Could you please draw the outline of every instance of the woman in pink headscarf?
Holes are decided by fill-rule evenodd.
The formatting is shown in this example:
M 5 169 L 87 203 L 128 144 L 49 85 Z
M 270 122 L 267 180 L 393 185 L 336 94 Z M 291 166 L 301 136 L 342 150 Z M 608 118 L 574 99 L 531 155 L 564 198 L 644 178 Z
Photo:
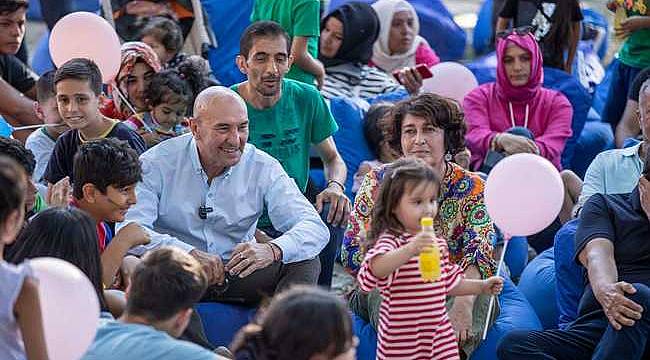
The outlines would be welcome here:
M 121 48 L 121 62 L 120 69 L 114 81 L 110 82 L 109 93 L 112 99 L 105 103 L 101 110 L 103 114 L 109 117 L 121 120 L 125 120 L 131 116 L 148 111 L 144 96 L 144 92 L 154 74 L 161 70 L 161 64 L 156 54 L 151 47 L 142 42 L 125 42 Z
M 471 168 L 475 170 L 490 168 L 500 157 L 520 153 L 535 153 L 547 158 L 561 171 L 560 159 L 566 141 L 571 134 L 572 107 L 564 95 L 556 91 L 543 88 L 543 69 L 542 56 L 536 40 L 527 28 L 519 28 L 502 35 L 497 41 L 497 82 L 483 85 L 473 90 L 465 97 L 463 106 L 468 128 L 466 136 L 467 144 L 472 154 Z

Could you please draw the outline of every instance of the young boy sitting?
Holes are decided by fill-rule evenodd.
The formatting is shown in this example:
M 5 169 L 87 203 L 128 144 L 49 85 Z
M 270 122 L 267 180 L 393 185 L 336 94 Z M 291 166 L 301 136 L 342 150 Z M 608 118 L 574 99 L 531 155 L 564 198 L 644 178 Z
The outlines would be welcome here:
M 125 257 L 126 253 L 133 247 L 146 244 L 150 241 L 148 233 L 141 227 L 134 223 L 123 228 L 113 237 L 112 232 L 107 223 L 124 221 L 124 217 L 128 209 L 136 203 L 135 186 L 141 179 L 142 174 L 138 154 L 124 142 L 116 139 L 106 138 L 87 142 L 82 145 L 74 158 L 73 197 L 71 204 L 87 212 L 97 223 L 97 230 L 102 267 L 104 285 L 108 287 L 114 284 L 114 280 L 118 271 L 122 266 L 122 287 L 128 284 L 129 276 L 129 270 L 139 261 L 134 257 Z
M 37 191 L 34 183 L 31 177 L 34 171 L 35 165 L 34 155 L 29 150 L 25 148 L 21 142 L 15 139 L 0 137 L 0 154 L 9 157 L 21 166 L 30 178 L 27 182 L 27 186 L 25 188 L 25 219 L 29 219 L 33 215 L 47 207 L 46 203 Z
M 147 254 L 136 268 L 133 274 L 131 285 L 127 291 L 127 303 L 125 313 L 116 321 L 103 321 L 98 330 L 94 342 L 81 360 L 110 359 L 136 360 L 159 359 L 178 359 L 215 360 L 223 358 L 195 344 L 177 339 L 188 325 L 195 303 L 200 299 L 207 288 L 207 277 L 196 259 L 179 249 L 164 246 Z
M 57 141 L 43 178 L 48 182 L 48 200 L 52 200 L 52 186 L 60 181 L 67 183 L 73 172 L 73 158 L 81 144 L 90 140 L 110 137 L 127 141 L 130 146 L 139 154 L 145 151 L 146 147 L 142 138 L 135 132 L 116 120 L 105 117 L 99 112 L 99 103 L 102 84 L 100 71 L 96 64 L 89 59 L 77 58 L 64 63 L 56 72 L 54 79 L 58 109 L 63 120 L 71 129 L 62 134 Z
M 36 161 L 36 165 L 32 177 L 40 193 L 43 197 L 47 197 L 47 183 L 42 179 L 57 140 L 61 134 L 70 129 L 63 121 L 59 113 L 55 95 L 54 82 L 55 71 L 53 70 L 43 74 L 36 83 L 37 102 L 33 103 L 38 118 L 42 120 L 44 124 L 54 126 L 45 126 L 31 133 L 25 143 L 25 147 L 33 153 Z

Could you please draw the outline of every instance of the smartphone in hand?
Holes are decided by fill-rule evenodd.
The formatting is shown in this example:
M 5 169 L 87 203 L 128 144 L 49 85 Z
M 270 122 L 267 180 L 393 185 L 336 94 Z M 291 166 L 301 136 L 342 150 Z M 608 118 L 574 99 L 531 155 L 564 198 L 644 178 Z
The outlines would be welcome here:
M 420 64 L 415 67 L 415 70 L 419 73 L 423 80 L 426 79 L 433 77 L 433 75 L 428 66 L 424 64 Z M 402 82 L 399 76 L 399 74 L 401 70 L 397 70 L 392 73 L 392 74 L 398 83 L 402 84 Z

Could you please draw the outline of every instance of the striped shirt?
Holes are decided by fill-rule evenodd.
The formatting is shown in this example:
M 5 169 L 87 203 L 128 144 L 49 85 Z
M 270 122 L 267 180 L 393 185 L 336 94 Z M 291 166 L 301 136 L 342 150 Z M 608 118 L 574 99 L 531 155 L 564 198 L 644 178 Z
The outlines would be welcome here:
M 447 255 L 441 256 L 441 279 L 433 283 L 428 283 L 421 280 L 417 255 L 386 278 L 376 278 L 369 265 L 373 257 L 393 251 L 408 243 L 413 236 L 405 233 L 397 237 L 385 232 L 366 256 L 359 271 L 358 278 L 361 290 L 367 292 L 377 288 L 381 291 L 383 300 L 381 305 L 378 329 L 378 340 L 377 359 L 407 359 L 411 360 L 452 359 L 459 359 L 459 352 L 456 338 L 445 308 L 445 304 L 447 293 L 465 277 L 459 265 L 450 263 Z M 438 239 L 438 246 L 447 248 L 444 240 Z M 449 253 L 442 250 L 443 254 Z
M 401 85 L 394 80 L 389 75 L 377 68 L 366 65 L 358 66 L 351 64 L 344 64 L 325 68 L 326 74 L 321 92 L 324 98 L 329 100 L 335 97 L 352 98 L 359 98 L 367 100 L 381 94 L 388 93 L 404 89 Z

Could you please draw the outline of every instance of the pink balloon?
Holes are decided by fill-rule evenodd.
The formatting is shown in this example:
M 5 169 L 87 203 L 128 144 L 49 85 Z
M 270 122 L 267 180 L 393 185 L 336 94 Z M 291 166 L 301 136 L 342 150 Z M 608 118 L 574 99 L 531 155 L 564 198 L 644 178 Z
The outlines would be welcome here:
M 103 83 L 107 83 L 118 74 L 120 63 L 120 41 L 115 31 L 107 21 L 98 15 L 88 12 L 75 12 L 65 16 L 57 22 L 52 30 L 49 42 L 50 55 L 55 65 L 59 67 L 67 61 L 74 58 L 85 58 L 93 60 L 98 66 L 102 74 Z
M 81 358 L 93 341 L 99 324 L 99 302 L 95 290 L 86 276 L 75 266 L 63 260 L 55 258 L 44 257 L 33 259 L 29 263 L 38 281 L 40 303 L 43 320 L 44 333 L 49 359 L 54 360 L 77 360 Z
M 462 105 L 464 97 L 472 90 L 478 86 L 476 78 L 471 71 L 461 64 L 454 62 L 442 62 L 431 67 L 432 77 L 423 81 L 422 91 L 436 94 L 454 99 Z
M 564 188 L 559 172 L 550 162 L 541 156 L 530 154 L 516 154 L 507 157 L 502 160 L 493 168 L 488 177 L 485 192 L 485 201 L 488 213 L 496 225 L 503 231 L 512 236 L 527 236 L 537 233 L 545 228 L 553 222 L 559 213 L 563 204 Z

